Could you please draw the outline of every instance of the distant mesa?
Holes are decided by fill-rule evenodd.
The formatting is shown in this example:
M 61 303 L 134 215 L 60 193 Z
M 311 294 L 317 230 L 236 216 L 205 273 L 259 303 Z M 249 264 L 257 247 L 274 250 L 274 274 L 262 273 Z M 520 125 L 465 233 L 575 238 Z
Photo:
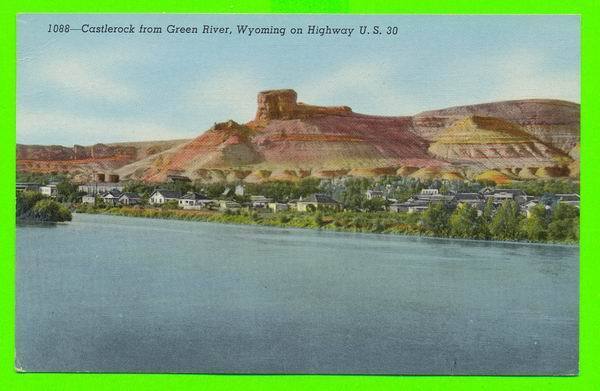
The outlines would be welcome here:
M 258 94 L 257 101 L 257 111 L 255 119 L 256 122 L 275 120 L 285 120 L 305 118 L 318 115 L 348 115 L 352 113 L 351 109 L 345 106 L 337 107 L 326 107 L 309 105 L 297 102 L 297 93 L 291 89 L 282 89 L 278 90 L 273 90 L 263 91 Z
M 88 177 L 95 171 L 115 172 L 124 180 L 131 179 L 159 182 L 164 181 L 173 173 L 208 182 L 237 181 L 259 182 L 280 180 L 295 181 L 305 177 L 330 178 L 345 176 L 375 177 L 385 175 L 408 176 L 425 179 L 485 179 L 501 183 L 515 180 L 579 176 L 579 105 L 571 102 L 539 99 L 497 102 L 428 111 L 412 116 L 378 116 L 355 113 L 347 106 L 317 106 L 298 102 L 296 92 L 290 88 L 258 92 L 256 116 L 246 124 L 230 120 L 218 123 L 192 140 L 176 140 L 139 143 L 99 144 L 88 147 L 37 146 L 17 145 L 17 169 L 26 172 L 68 172 L 80 178 Z

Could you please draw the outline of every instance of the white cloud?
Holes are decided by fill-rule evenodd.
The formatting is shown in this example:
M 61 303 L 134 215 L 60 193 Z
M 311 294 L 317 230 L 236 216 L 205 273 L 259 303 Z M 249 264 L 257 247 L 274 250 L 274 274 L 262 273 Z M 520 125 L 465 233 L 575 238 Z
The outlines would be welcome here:
M 254 117 L 256 109 L 256 95 L 262 88 L 260 79 L 249 72 L 237 70 L 227 69 L 191 83 L 191 88 L 184 94 L 183 99 L 190 110 L 197 113 L 199 118 L 214 122 L 219 122 L 231 119 L 240 122 L 246 122 Z
M 17 115 L 17 142 L 28 144 L 61 144 L 70 145 L 74 143 L 87 145 L 101 142 L 105 143 L 123 141 L 136 141 L 170 139 L 190 137 L 184 133 L 179 134 L 172 129 L 157 123 L 136 119 L 115 119 L 83 116 L 72 113 L 59 111 L 40 111 L 18 110 Z
M 58 92 L 84 100 L 97 101 L 107 101 L 119 103 L 133 103 L 141 95 L 130 82 L 124 79 L 124 71 L 129 67 L 143 61 L 143 54 L 134 49 L 115 46 L 108 48 L 80 48 L 76 51 L 70 50 L 60 50 L 54 47 L 54 42 L 50 41 L 44 45 L 28 50 L 20 50 L 18 61 L 21 94 L 29 95 L 40 89 L 47 89 L 49 93 Z
M 316 79 L 312 79 L 298 87 L 299 99 L 307 103 L 326 105 L 350 105 L 354 111 L 377 115 L 406 115 L 414 113 L 417 109 L 414 98 L 396 87 L 399 83 L 395 80 L 398 66 L 391 61 L 385 62 L 380 60 L 375 62 L 363 61 L 352 62 L 342 66 L 337 70 Z M 360 107 L 353 105 L 353 102 L 361 102 Z
M 88 61 L 83 61 L 73 58 L 65 58 L 61 59 L 56 59 L 42 66 L 40 70 L 40 77 L 44 80 L 50 83 L 55 87 L 64 90 L 68 93 L 87 98 L 102 99 L 120 101 L 131 101 L 137 97 L 137 93 L 130 87 L 113 79 L 106 70 Z
M 481 54 L 457 57 L 448 62 L 447 73 L 450 80 L 458 81 L 475 94 L 471 96 L 457 96 L 455 105 L 473 103 L 518 99 L 543 98 L 568 100 L 576 102 L 580 102 L 580 76 L 578 70 L 568 69 L 560 71 L 550 67 L 542 51 L 524 50 L 516 48 L 512 50 L 501 52 L 481 58 Z M 442 95 L 445 91 L 449 96 L 452 92 L 450 83 L 440 88 L 438 92 Z
M 496 63 L 492 70 L 497 73 L 499 80 L 497 88 L 493 92 L 500 99 L 531 98 L 545 98 L 566 99 L 576 102 L 580 102 L 580 77 L 578 72 L 570 72 L 548 71 L 545 63 L 544 56 L 540 54 L 528 51 L 518 50 L 495 59 Z

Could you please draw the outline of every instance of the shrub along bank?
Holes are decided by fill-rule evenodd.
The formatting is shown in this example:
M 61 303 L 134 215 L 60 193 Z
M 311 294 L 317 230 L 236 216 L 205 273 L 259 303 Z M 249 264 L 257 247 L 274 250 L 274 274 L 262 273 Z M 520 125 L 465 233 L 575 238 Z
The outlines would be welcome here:
M 69 221 L 73 218 L 68 208 L 62 204 L 51 199 L 37 192 L 25 191 L 17 193 L 16 204 L 16 217 L 18 221 L 49 222 L 60 222 Z
M 453 210 L 442 204 L 435 204 L 422 213 L 394 213 L 383 211 L 372 212 L 319 210 L 312 212 L 303 212 L 289 211 L 273 213 L 245 209 L 238 211 L 186 210 L 174 208 L 109 207 L 100 208 L 88 205 L 78 206 L 77 213 L 96 213 L 134 217 L 173 219 L 210 222 L 318 229 L 352 232 L 398 234 L 473 239 L 565 243 L 577 243 L 579 239 L 579 210 L 571 205 L 558 204 L 551 213 L 542 207 L 530 213 L 530 217 L 526 217 L 519 212 L 518 205 L 513 201 L 505 201 L 495 212 L 490 201 L 481 214 L 467 205 L 461 205 Z

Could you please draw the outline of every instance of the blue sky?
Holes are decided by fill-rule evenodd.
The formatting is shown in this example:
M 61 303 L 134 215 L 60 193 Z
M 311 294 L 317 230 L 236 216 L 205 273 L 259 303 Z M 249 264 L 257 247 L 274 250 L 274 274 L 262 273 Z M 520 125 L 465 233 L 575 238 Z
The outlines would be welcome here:
M 137 141 L 195 137 L 215 123 L 230 119 L 244 123 L 254 117 L 257 91 L 278 88 L 294 88 L 302 102 L 323 105 L 348 105 L 356 112 L 380 115 L 410 115 L 426 110 L 458 105 L 527 98 L 554 98 L 580 102 L 580 29 L 578 16 L 444 16 L 252 15 L 91 15 L 20 15 L 18 19 L 17 142 L 29 144 L 91 144 L 99 142 Z M 191 35 L 104 35 L 73 32 L 66 34 L 48 34 L 49 23 L 67 23 L 74 28 L 86 23 L 93 25 L 181 25 L 200 26 L 207 24 L 234 27 L 239 24 L 288 27 L 287 36 Z M 398 35 L 360 36 L 356 30 L 351 37 L 291 36 L 288 30 L 293 26 L 305 27 L 311 24 L 354 27 L 361 25 L 397 26 Z

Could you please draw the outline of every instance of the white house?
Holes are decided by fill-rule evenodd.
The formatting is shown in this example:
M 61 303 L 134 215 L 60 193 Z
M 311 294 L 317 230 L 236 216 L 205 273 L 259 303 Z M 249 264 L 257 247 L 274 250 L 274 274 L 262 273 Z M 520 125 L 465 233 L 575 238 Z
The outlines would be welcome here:
M 208 197 L 200 193 L 193 192 L 189 192 L 184 195 L 178 200 L 178 204 L 185 209 L 194 209 L 206 207 L 208 204 L 212 203 L 212 200 L 208 199 Z
M 57 186 L 53 184 L 49 184 L 51 185 L 41 186 L 39 189 L 40 193 L 46 196 L 52 197 L 56 197 L 57 193 Z
M 238 184 L 235 188 L 235 195 L 240 196 L 244 196 L 245 192 L 245 186 L 241 184 Z
M 257 195 L 259 196 L 251 196 L 250 198 L 251 206 L 254 208 L 263 208 L 267 207 L 268 204 L 273 201 L 271 198 L 268 198 L 261 195 Z
M 328 195 L 320 193 L 316 193 L 309 196 L 303 199 L 302 198 L 296 203 L 297 211 L 302 212 L 313 211 L 323 207 L 336 209 L 340 209 L 340 204 Z
M 520 204 L 527 203 L 527 197 L 526 193 L 522 190 L 518 189 L 496 189 L 490 192 L 484 193 L 484 197 L 486 198 L 492 197 L 495 203 L 501 203 L 507 200 L 513 200 Z
M 83 196 L 82 197 L 82 203 L 87 204 L 95 205 L 96 197 L 93 195 L 85 195 Z
M 428 188 L 426 189 L 422 189 L 420 193 L 421 195 L 428 196 L 438 195 L 440 190 L 432 188 Z
M 374 190 L 369 189 L 369 190 L 366 191 L 366 196 L 367 200 L 371 200 L 377 198 L 384 198 L 384 194 L 382 191 Z
M 423 201 L 427 201 L 436 203 L 441 202 L 447 202 L 451 201 L 454 197 L 454 195 L 445 195 L 440 193 L 438 189 L 428 188 L 430 189 L 422 189 L 421 192 L 413 197 L 416 200 Z
M 178 202 L 181 197 L 181 193 L 176 191 L 167 190 L 161 189 L 157 189 L 150 195 L 149 200 L 150 205 L 160 205 L 165 203 L 169 201 L 176 201 Z
M 106 204 L 111 205 L 115 205 L 119 203 L 119 199 L 122 193 L 118 190 L 117 189 L 113 189 L 109 191 L 100 195 Z
M 389 206 L 389 210 L 393 212 L 400 212 L 417 213 L 422 212 L 428 209 L 430 205 L 429 201 L 417 200 L 411 200 L 401 203 L 395 203 Z

